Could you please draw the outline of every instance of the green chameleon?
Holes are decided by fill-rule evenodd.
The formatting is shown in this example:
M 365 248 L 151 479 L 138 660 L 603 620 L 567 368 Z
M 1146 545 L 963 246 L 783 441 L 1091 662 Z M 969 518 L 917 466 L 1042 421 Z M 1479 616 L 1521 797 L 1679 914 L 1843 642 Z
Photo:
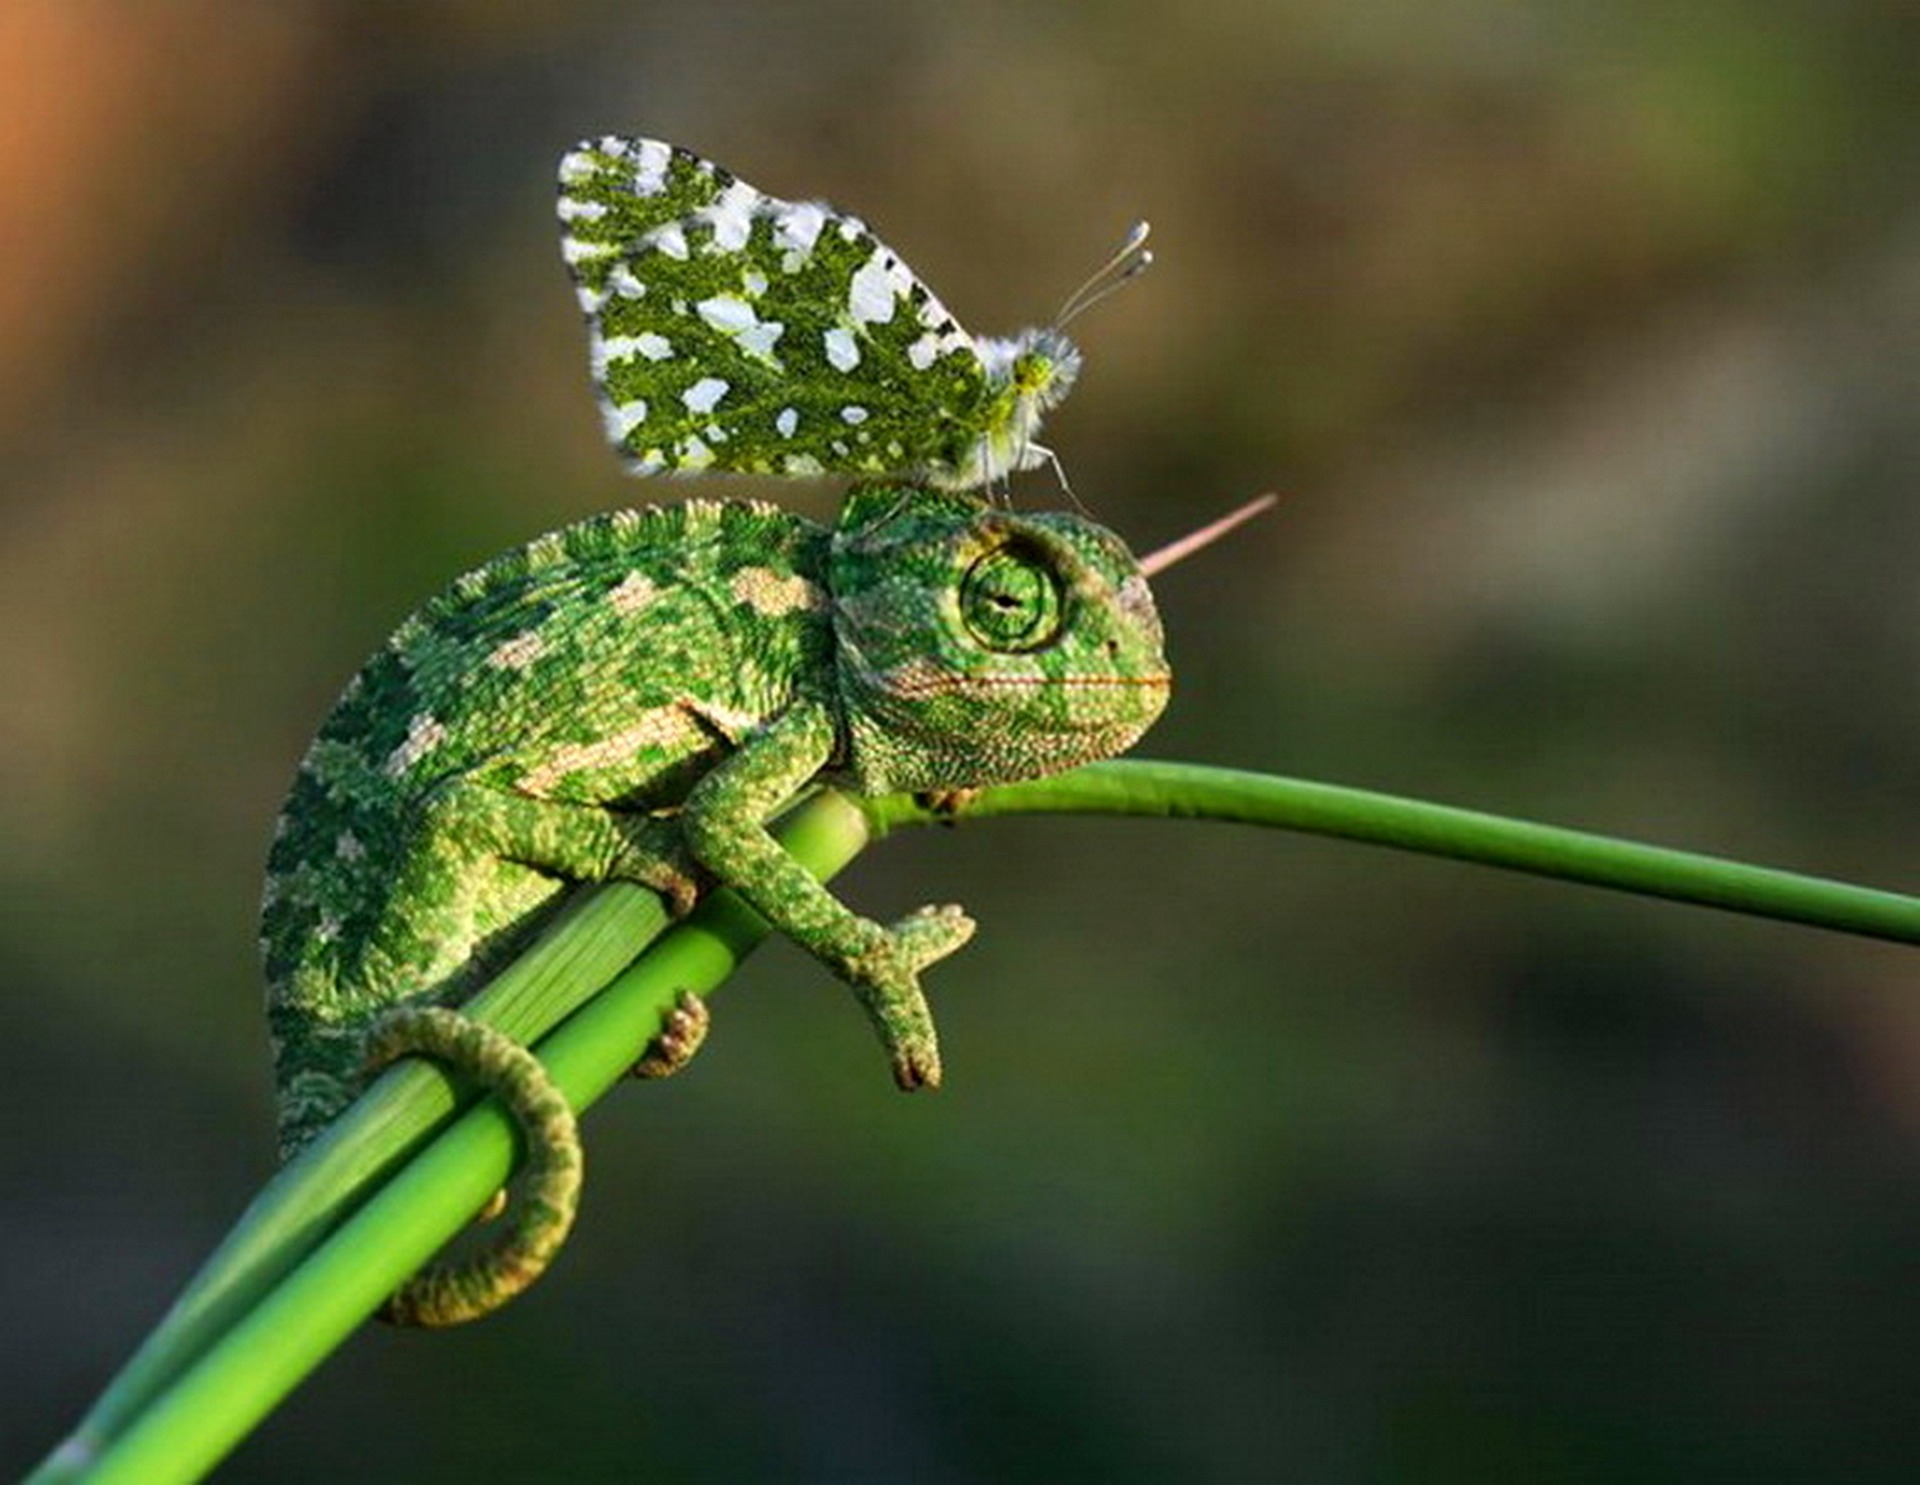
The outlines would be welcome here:
M 526 1049 L 454 1009 L 546 923 L 570 883 L 628 879 L 658 889 L 680 913 L 713 883 L 726 884 L 855 990 L 904 1089 L 937 1086 L 941 1062 L 918 971 L 964 944 L 974 925 L 956 906 L 924 908 L 887 928 L 850 910 L 775 844 L 765 822 L 816 781 L 864 792 L 961 790 L 1045 774 L 1124 751 L 1162 712 L 1171 682 L 1146 572 L 1114 534 L 1074 514 L 1011 514 L 970 495 L 890 482 L 855 487 L 832 529 L 762 503 L 703 501 L 602 515 L 534 541 L 468 574 L 410 618 L 349 684 L 300 765 L 270 852 L 261 924 L 284 1159 L 303 1147 L 365 1087 L 376 1065 L 407 1052 L 443 1059 L 504 1098 L 524 1126 L 529 1155 L 526 1197 L 494 1248 L 464 1266 L 431 1268 L 402 1287 L 383 1312 L 398 1323 L 447 1324 L 486 1312 L 533 1280 L 566 1233 L 580 1182 L 579 1142 L 567 1104 Z M 699 1003 L 688 996 L 641 1072 L 671 1071 L 705 1031 Z

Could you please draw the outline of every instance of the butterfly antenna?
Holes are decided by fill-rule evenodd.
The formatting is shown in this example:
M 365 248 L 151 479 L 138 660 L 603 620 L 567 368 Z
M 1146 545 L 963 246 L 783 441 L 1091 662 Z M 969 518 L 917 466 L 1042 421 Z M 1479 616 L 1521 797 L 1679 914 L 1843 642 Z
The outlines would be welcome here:
M 1222 517 L 1170 543 L 1139 559 L 1139 567 L 1142 575 L 1150 577 L 1191 555 L 1276 504 L 1279 497 L 1271 492 L 1260 496 Z
M 1135 224 L 1111 256 L 1069 295 L 1054 318 L 1053 328 L 1060 329 L 1147 269 L 1153 261 L 1153 253 L 1144 246 L 1151 231 L 1149 222 L 1142 221 Z

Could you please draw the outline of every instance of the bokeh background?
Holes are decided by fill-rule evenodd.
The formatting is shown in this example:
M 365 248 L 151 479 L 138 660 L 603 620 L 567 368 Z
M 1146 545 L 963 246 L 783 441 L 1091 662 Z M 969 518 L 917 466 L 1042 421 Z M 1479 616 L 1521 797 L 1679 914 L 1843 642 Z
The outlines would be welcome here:
M 969 325 L 992 332 L 1042 320 L 1136 216 L 1154 219 L 1160 266 L 1078 326 L 1089 369 L 1049 431 L 1085 504 L 1144 548 L 1266 487 L 1291 492 L 1285 509 L 1160 584 L 1182 689 L 1145 751 L 1387 789 L 1912 890 L 1919 802 L 1920 15 L 1900 3 L 1194 0 L 1182 4 L 286 3 L 17 0 L 0 10 L 0 1161 L 0 1474 L 16 1475 L 75 1419 L 269 1172 L 271 1112 L 252 928 L 263 843 L 294 760 L 340 683 L 416 600 L 490 553 L 589 511 L 689 492 L 625 479 L 603 447 L 550 210 L 554 161 L 577 136 L 617 129 L 680 140 L 781 196 L 828 196 L 872 220 Z M 1025 820 L 896 839 L 861 862 L 845 891 L 876 914 L 957 898 L 984 923 L 975 945 L 931 975 L 951 1076 L 938 1098 L 898 1098 L 845 994 L 800 953 L 772 945 L 724 992 L 710 1049 L 676 1085 L 624 1091 L 596 1110 L 583 1227 L 530 1299 L 462 1334 L 360 1334 L 225 1466 L 229 1480 L 1896 1481 L 1920 1459 L 1914 1261 L 1920 1225 L 1920 964 L 1909 951 L 1323 841 L 1196 825 Z M 834 489 L 731 483 L 825 516 Z M 1015 492 L 1028 505 L 1058 498 L 1044 472 Z

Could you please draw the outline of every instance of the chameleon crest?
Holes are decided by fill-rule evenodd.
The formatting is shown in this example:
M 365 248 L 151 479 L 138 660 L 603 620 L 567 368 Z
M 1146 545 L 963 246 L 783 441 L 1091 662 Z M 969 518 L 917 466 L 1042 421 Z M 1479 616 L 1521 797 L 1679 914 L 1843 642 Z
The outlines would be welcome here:
M 727 884 L 855 990 L 903 1088 L 937 1085 L 941 1062 L 918 971 L 962 945 L 973 927 L 957 907 L 925 908 L 888 927 L 854 913 L 777 847 L 765 822 L 800 790 L 821 779 L 861 791 L 958 789 L 1042 775 L 1122 751 L 1158 717 L 1170 687 L 1159 622 L 1139 565 L 1115 536 L 1076 515 L 1014 516 L 970 497 L 907 485 L 856 488 L 831 529 L 759 502 L 700 502 L 599 516 L 513 551 L 460 579 L 403 625 L 348 686 L 301 763 L 271 848 L 261 924 L 285 1158 L 301 1148 L 364 1087 L 370 1042 L 383 1057 L 424 1050 L 478 1073 L 536 1128 L 550 1178 L 506 1242 L 473 1269 L 429 1271 L 396 1295 L 390 1317 L 439 1324 L 485 1312 L 533 1278 L 570 1220 L 580 1165 L 570 1115 L 530 1058 L 498 1033 L 450 1011 L 527 942 L 573 884 L 623 878 L 656 887 L 682 912 L 711 884 Z
M 901 259 L 857 218 L 818 202 L 791 203 L 768 196 L 714 164 L 661 141 L 609 137 L 583 142 L 562 159 L 559 174 L 563 247 L 589 327 L 591 366 L 609 438 L 637 473 L 725 471 L 803 476 L 837 473 L 908 478 L 951 489 L 980 487 L 1049 457 L 1034 441 L 1043 414 L 1066 397 L 1080 367 L 1080 353 L 1056 325 L 997 339 L 971 336 Z M 1141 230 L 1091 284 L 1118 281 L 1148 262 Z M 1082 291 L 1061 318 L 1099 297 Z

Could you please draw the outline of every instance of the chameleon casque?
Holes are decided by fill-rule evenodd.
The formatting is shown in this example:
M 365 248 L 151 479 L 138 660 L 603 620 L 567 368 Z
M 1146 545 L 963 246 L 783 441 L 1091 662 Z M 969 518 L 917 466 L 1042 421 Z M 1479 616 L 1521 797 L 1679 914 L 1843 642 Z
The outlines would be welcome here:
M 388 1303 L 387 1319 L 437 1325 L 483 1314 L 533 1280 L 570 1224 L 581 1164 L 571 1113 L 529 1052 L 453 1010 L 541 927 L 571 884 L 622 878 L 656 887 L 682 912 L 712 883 L 728 885 L 855 990 L 904 1089 L 936 1086 L 941 1062 L 918 971 L 965 943 L 973 924 L 957 907 L 924 908 L 887 928 L 852 911 L 775 845 L 764 822 L 798 792 L 819 781 L 862 792 L 956 790 L 1037 776 L 1124 751 L 1162 712 L 1170 685 L 1159 620 L 1141 567 L 1116 536 L 1078 515 L 1010 513 L 970 494 L 882 481 L 853 488 L 832 528 L 758 502 L 705 500 L 597 516 L 499 557 L 459 580 L 410 618 L 349 684 L 302 761 L 271 847 L 261 927 L 285 1159 L 304 1146 L 366 1086 L 373 1063 L 407 1052 L 441 1058 L 507 1100 L 526 1130 L 531 1176 L 510 1229 L 481 1258 L 417 1275 Z M 697 1041 L 690 1007 L 668 1040 Z

